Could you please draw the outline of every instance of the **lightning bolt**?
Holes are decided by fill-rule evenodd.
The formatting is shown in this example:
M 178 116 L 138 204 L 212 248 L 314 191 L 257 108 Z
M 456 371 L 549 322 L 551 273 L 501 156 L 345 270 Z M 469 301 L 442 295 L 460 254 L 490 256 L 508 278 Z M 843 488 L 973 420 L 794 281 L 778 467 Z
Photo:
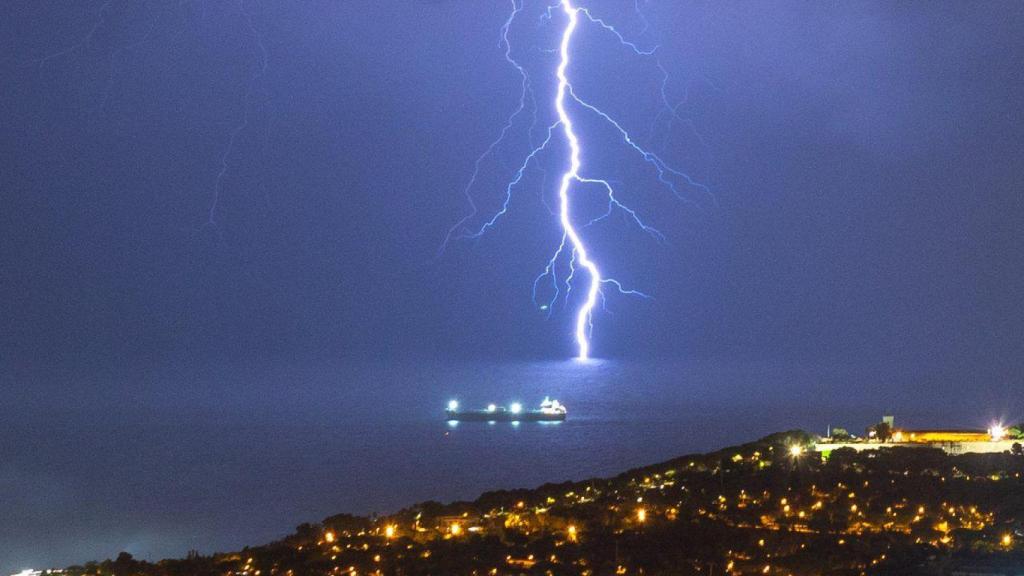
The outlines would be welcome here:
M 577 313 L 575 333 L 579 360 L 587 360 L 590 355 L 589 329 L 592 319 L 592 312 L 596 303 L 602 280 L 601 273 L 596 264 L 590 259 L 584 243 L 572 223 L 570 209 L 569 191 L 573 182 L 583 182 L 579 175 L 581 150 L 579 140 L 573 129 L 572 120 L 565 106 L 566 96 L 571 90 L 567 75 L 567 69 L 570 62 L 569 49 L 573 33 L 578 25 L 578 10 L 574 8 L 570 0 L 562 0 L 561 6 L 569 20 L 563 32 L 559 50 L 560 60 L 556 74 L 558 81 L 555 103 L 555 107 L 565 136 L 570 148 L 570 161 L 568 170 L 562 175 L 558 193 L 559 199 L 559 218 L 565 237 L 569 239 L 573 247 L 574 259 L 589 272 L 590 280 L 585 301 Z
M 207 226 L 217 226 L 216 216 L 225 178 L 228 174 L 231 157 L 235 149 L 238 138 L 250 126 L 251 106 L 251 101 L 260 80 L 266 76 L 268 64 L 268 53 L 262 38 L 254 22 L 252 14 L 247 9 L 244 0 L 238 0 L 238 10 L 244 19 L 246 26 L 257 49 L 256 67 L 251 74 L 242 100 L 241 109 L 238 122 L 232 131 L 220 159 L 220 168 L 215 178 L 212 200 L 208 211 Z
M 557 190 L 557 210 L 548 209 L 557 219 L 562 232 L 559 244 L 533 283 L 533 301 L 550 316 L 560 297 L 568 304 L 569 296 L 577 282 L 585 285 L 585 293 L 574 319 L 574 336 L 578 360 L 590 359 L 594 312 L 599 300 L 604 307 L 605 299 L 604 288 L 610 288 L 621 294 L 649 298 L 647 294 L 624 286 L 613 278 L 603 276 L 580 231 L 606 219 L 618 210 L 640 230 L 660 242 L 666 241 L 663 233 L 646 223 L 639 212 L 619 200 L 611 181 L 585 173 L 583 162 L 583 145 L 575 129 L 573 112 L 592 114 L 617 132 L 623 145 L 634 152 L 653 169 L 657 180 L 679 199 L 689 201 L 682 188 L 699 190 L 710 195 L 708 187 L 668 164 L 657 154 L 641 145 L 620 122 L 577 94 L 569 78 L 574 34 L 582 22 L 586 22 L 613 36 L 619 44 L 641 57 L 652 59 L 661 76 L 661 99 L 663 108 L 654 122 L 667 113 L 670 120 L 681 121 L 678 111 L 680 104 L 671 105 L 667 94 L 668 72 L 655 55 L 657 48 L 644 49 L 624 36 L 619 30 L 584 7 L 577 7 L 572 0 L 560 0 L 555 4 L 547 6 L 540 18 L 551 22 L 557 10 L 566 18 L 557 49 L 541 51 L 556 53 L 558 58 L 554 73 L 557 82 L 552 104 L 556 118 L 547 126 L 546 137 L 534 146 L 531 138 L 538 120 L 531 80 L 524 66 L 512 57 L 509 31 L 515 19 L 523 10 L 522 0 L 512 0 L 512 12 L 502 27 L 500 45 L 504 50 L 505 58 L 521 75 L 521 91 L 518 105 L 508 118 L 499 135 L 476 160 L 471 178 L 463 191 L 472 210 L 450 229 L 439 253 L 455 238 L 479 238 L 498 224 L 510 209 L 515 188 L 521 185 L 529 167 L 536 165 L 559 129 L 568 147 L 567 164 L 561 173 Z M 527 109 L 528 96 L 532 103 L 533 121 L 527 133 L 531 148 L 513 172 L 503 191 L 503 202 L 491 216 L 475 227 L 468 225 L 480 212 L 472 192 L 480 173 L 483 161 L 495 151 L 512 131 L 517 117 Z M 573 197 L 584 186 L 600 186 L 607 198 L 607 208 L 603 213 L 580 225 L 574 224 Z M 649 24 L 640 10 L 640 0 L 635 0 L 634 6 L 645 32 Z M 541 303 L 537 295 L 542 289 L 551 291 L 551 298 Z M 545 279 L 550 279 L 549 287 L 545 288 Z M 542 192 L 541 200 L 548 206 Z
M 229 177 L 231 162 L 240 139 L 251 124 L 256 93 L 268 70 L 269 55 L 261 33 L 254 18 L 250 5 L 260 7 L 259 0 L 237 0 L 236 8 L 255 47 L 255 65 L 246 83 L 238 119 L 226 137 L 226 144 L 219 158 L 219 167 L 213 182 L 212 196 L 207 211 L 206 226 L 218 226 L 217 215 L 225 181 Z M 95 45 L 98 36 L 117 20 L 115 12 L 122 11 L 127 3 L 116 0 L 104 0 L 97 10 L 90 26 L 79 39 L 40 57 L 25 59 L 23 67 L 34 67 L 41 76 L 45 69 L 58 60 L 103 47 Z M 133 48 L 149 41 L 154 35 L 156 24 L 156 14 L 150 14 L 148 18 L 148 30 L 137 39 L 114 47 L 108 47 L 106 77 L 97 109 L 100 113 L 105 112 L 116 81 L 116 63 L 118 56 Z M 188 7 L 197 0 L 179 0 L 176 7 L 182 18 L 181 27 L 170 37 L 175 40 L 185 33 L 188 22 Z M 202 20 L 206 19 L 207 3 L 203 0 L 200 7 Z M 18 59 L 11 55 L 0 63 Z

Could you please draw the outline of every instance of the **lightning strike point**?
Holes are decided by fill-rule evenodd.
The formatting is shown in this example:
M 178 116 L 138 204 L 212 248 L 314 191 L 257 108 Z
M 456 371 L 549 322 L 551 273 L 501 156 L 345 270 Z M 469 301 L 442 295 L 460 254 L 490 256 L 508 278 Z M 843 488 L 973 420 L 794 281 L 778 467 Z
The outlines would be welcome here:
M 591 13 L 587 8 L 574 6 L 574 0 L 556 0 L 543 10 L 540 21 L 555 22 L 557 11 L 566 17 L 557 48 L 540 52 L 557 54 L 558 60 L 554 75 L 557 82 L 552 106 L 558 118 L 548 125 L 546 137 L 538 145 L 532 140 L 538 120 L 532 80 L 523 66 L 513 58 L 508 35 L 512 22 L 523 10 L 523 0 L 511 0 L 512 11 L 502 27 L 499 44 L 504 51 L 505 60 L 517 71 L 521 79 L 518 105 L 508 118 L 499 135 L 476 160 L 469 182 L 463 190 L 470 206 L 470 213 L 450 228 L 438 253 L 442 254 L 449 242 L 457 238 L 478 238 L 495 226 L 509 210 L 514 189 L 522 183 L 526 170 L 532 165 L 548 176 L 539 159 L 559 129 L 569 148 L 565 166 L 558 180 L 557 207 L 548 204 L 542 183 L 540 199 L 547 211 L 557 218 L 562 232 L 561 240 L 539 275 L 533 281 L 532 294 L 534 305 L 549 318 L 559 302 L 568 307 L 570 292 L 586 283 L 586 290 L 574 318 L 574 340 L 577 348 L 576 361 L 583 363 L 591 361 L 591 342 L 594 310 L 599 301 L 605 310 L 605 287 L 615 290 L 618 294 L 650 299 L 648 294 L 624 286 L 614 278 L 604 277 L 581 236 L 580 230 L 587 230 L 619 211 L 642 232 L 659 242 L 665 242 L 665 236 L 657 229 L 647 224 L 638 211 L 619 200 L 610 180 L 581 174 L 583 146 L 575 130 L 570 107 L 580 114 L 593 115 L 616 131 L 625 147 L 635 153 L 654 170 L 657 180 L 677 198 L 689 202 L 677 185 L 711 194 L 707 187 L 671 165 L 654 152 L 641 145 L 617 120 L 577 94 L 569 78 L 574 33 L 582 20 L 613 36 L 619 44 L 638 56 L 651 59 L 661 74 L 661 96 L 665 109 L 659 112 L 659 119 L 666 111 L 672 119 L 678 119 L 677 108 L 669 105 L 666 89 L 669 74 L 655 55 L 657 48 L 645 49 L 627 38 L 611 24 Z M 477 205 L 471 192 L 478 180 L 483 160 L 492 154 L 512 131 L 514 122 L 528 107 L 532 113 L 532 122 L 526 135 L 530 150 L 514 171 L 503 190 L 503 201 L 499 209 L 480 224 L 471 226 L 469 221 L 478 215 Z M 604 213 L 575 225 L 572 212 L 574 195 L 580 188 L 595 185 L 602 187 L 607 197 L 607 207 Z M 647 23 L 640 8 L 641 0 L 634 0 L 634 8 L 646 31 Z M 538 290 L 550 291 L 551 296 L 538 300 Z

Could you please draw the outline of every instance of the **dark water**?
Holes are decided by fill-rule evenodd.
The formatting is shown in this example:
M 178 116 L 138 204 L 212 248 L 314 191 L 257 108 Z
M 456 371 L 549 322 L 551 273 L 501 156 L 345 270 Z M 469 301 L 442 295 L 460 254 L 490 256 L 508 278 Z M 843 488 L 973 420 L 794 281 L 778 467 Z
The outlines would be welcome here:
M 386 512 L 423 500 L 471 499 L 489 488 L 516 487 L 609 474 L 690 452 L 714 449 L 794 426 L 822 432 L 829 423 L 860 430 L 886 412 L 908 424 L 983 426 L 1004 407 L 997 396 L 977 394 L 955 404 L 893 385 L 893 376 L 850 367 L 713 362 L 595 362 L 584 365 L 566 362 L 443 365 L 439 363 L 360 364 L 262 369 L 237 365 L 204 372 L 172 367 L 135 374 L 80 377 L 68 373 L 45 385 L 8 379 L 0 429 L 0 575 L 25 567 L 47 567 L 113 556 L 123 549 L 146 559 L 180 555 L 193 548 L 205 553 L 262 543 L 288 533 L 297 524 L 341 512 Z M 519 401 L 531 407 L 548 394 L 569 406 L 569 420 L 560 424 L 445 424 L 442 417 L 445 404 L 456 397 L 465 407 Z

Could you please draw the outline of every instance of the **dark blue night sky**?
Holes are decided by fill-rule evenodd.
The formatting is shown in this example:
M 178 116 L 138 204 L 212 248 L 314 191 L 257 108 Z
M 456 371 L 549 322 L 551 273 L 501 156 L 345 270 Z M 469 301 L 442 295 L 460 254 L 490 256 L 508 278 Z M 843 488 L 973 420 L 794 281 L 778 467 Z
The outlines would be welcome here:
M 8 3 L 3 7 L 2 184 L 3 347 L 8 365 L 134 363 L 245 357 L 434 354 L 564 357 L 572 354 L 570 313 L 547 320 L 530 303 L 529 285 L 559 236 L 540 202 L 536 178 L 523 187 L 508 221 L 487 238 L 458 244 L 439 261 L 431 261 L 447 229 L 468 210 L 460 193 L 475 160 L 515 106 L 518 78 L 496 43 L 508 7 L 501 2 L 244 3 L 268 60 L 250 95 L 247 124 L 229 155 L 214 226 L 206 224 L 221 157 L 242 115 L 246 88 L 259 67 L 260 49 L 237 4 L 209 2 L 155 3 Z M 645 35 L 670 73 L 669 93 L 693 128 L 679 125 L 646 139 L 657 110 L 658 71 L 594 33 L 580 33 L 576 70 L 580 90 L 609 109 L 663 155 L 712 187 L 714 203 L 695 193 L 681 204 L 622 160 L 628 152 L 605 147 L 593 155 L 635 182 L 636 207 L 655 216 L 669 240 L 662 246 L 614 223 L 594 233 L 604 266 L 655 297 L 654 302 L 614 299 L 611 315 L 598 315 L 595 347 L 600 356 L 724 354 L 758 357 L 817 356 L 911 364 L 935 378 L 1011 378 L 1020 366 L 1022 87 L 1022 7 L 1016 3 L 843 4 L 798 3 L 726 4 L 649 2 Z M 511 33 L 522 58 L 542 67 L 552 38 L 523 25 Z M 476 192 L 485 203 L 497 201 L 504 176 L 522 147 L 505 149 Z M 642 29 L 629 1 L 591 6 L 628 33 Z
M 180 374 L 333 362 L 562 360 L 573 355 L 571 310 L 556 308 L 550 319 L 531 302 L 530 286 L 559 240 L 557 222 L 545 208 L 565 144 L 525 178 L 505 219 L 481 239 L 456 241 L 437 259 L 446 232 L 469 211 L 462 191 L 478 158 L 516 107 L 520 80 L 497 42 L 510 3 L 477 1 L 145 2 L 6 1 L 0 10 L 0 419 L 61 417 L 112 374 L 124 382 L 154 374 L 170 390 Z M 661 111 L 659 70 L 592 27 L 579 32 L 572 71 L 576 89 L 620 120 L 657 153 L 708 186 L 710 195 L 690 186 L 677 199 L 597 122 L 581 121 L 591 165 L 599 166 L 667 237 L 661 244 L 615 217 L 588 230 L 595 256 L 613 276 L 654 296 L 652 301 L 612 296 L 595 318 L 594 355 L 637 362 L 649 358 L 759 365 L 869 367 L 874 379 L 863 386 L 954 408 L 966 392 L 1004 409 L 1020 399 L 1024 360 L 1024 3 L 1006 2 L 641 2 L 647 29 L 630 0 L 594 1 L 589 8 L 656 53 L 669 75 L 666 91 L 684 121 L 669 124 Z M 542 21 L 543 3 L 526 2 L 532 13 L 509 30 L 514 52 L 535 77 L 542 127 L 549 116 L 556 31 Z M 499 206 L 504 185 L 527 149 L 522 131 L 515 131 L 484 164 L 474 195 L 486 209 Z M 223 157 L 227 160 L 215 213 L 208 221 Z M 601 202 L 593 191 L 579 202 L 592 215 Z M 732 391 L 726 378 L 715 389 L 724 398 Z M 843 381 L 844 394 L 863 383 Z

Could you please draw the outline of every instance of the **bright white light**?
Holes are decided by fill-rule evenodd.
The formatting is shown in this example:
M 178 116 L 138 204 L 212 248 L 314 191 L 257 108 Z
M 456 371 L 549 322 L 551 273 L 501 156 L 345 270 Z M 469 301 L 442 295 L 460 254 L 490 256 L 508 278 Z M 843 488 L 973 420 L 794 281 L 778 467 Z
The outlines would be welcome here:
M 569 62 L 569 46 L 572 35 L 577 25 L 578 9 L 573 6 L 571 0 L 561 0 L 561 6 L 568 19 L 560 44 L 560 62 L 557 69 L 558 84 L 555 103 L 556 110 L 570 148 L 570 162 L 568 170 L 563 174 L 559 188 L 560 210 L 560 221 L 564 232 L 571 241 L 578 263 L 588 271 L 591 280 L 586 300 L 577 313 L 575 335 L 579 352 L 577 357 L 581 360 L 588 360 L 590 346 L 588 335 L 593 308 L 595 307 L 602 278 L 597 266 L 590 260 L 585 246 L 571 222 L 569 202 L 569 189 L 572 182 L 580 180 L 579 172 L 581 151 L 579 141 L 573 129 L 572 121 L 565 107 L 565 97 L 570 89 L 567 73 Z
M 789 451 L 791 455 L 791 456 L 795 457 L 799 456 L 803 453 L 803 449 L 802 446 L 798 445 L 794 445 L 790 447 Z
M 552 400 L 547 397 L 544 400 L 541 404 L 541 412 L 547 414 L 554 414 L 565 413 L 566 411 L 565 407 L 556 400 Z
M 999 441 L 1005 439 L 1007 432 L 1006 428 L 1001 424 L 997 423 L 992 425 L 989 429 L 989 434 L 992 441 Z
M 487 411 L 490 412 L 495 412 L 497 407 L 496 406 L 495 404 L 489 404 L 487 408 Z
M 510 405 L 510 411 L 514 414 L 519 414 L 522 410 L 522 405 L 519 403 L 514 403 Z
M 500 134 L 476 160 L 471 177 L 463 191 L 472 211 L 450 228 L 441 249 L 442 253 L 451 240 L 458 238 L 479 238 L 508 213 L 514 188 L 521 186 L 531 163 L 538 162 L 560 127 L 566 141 L 564 164 L 557 188 L 559 206 L 557 214 L 563 233 L 558 247 L 534 282 L 532 295 L 534 304 L 550 318 L 563 284 L 566 295 L 578 285 L 584 291 L 575 314 L 574 331 L 578 361 L 586 362 L 590 360 L 594 310 L 599 296 L 604 297 L 603 285 L 612 286 L 618 294 L 651 298 L 638 290 L 625 288 L 616 279 L 604 277 L 581 235 L 588 226 L 610 217 L 615 210 L 619 210 L 640 229 L 662 242 L 665 238 L 661 232 L 645 223 L 636 211 L 618 200 L 612 184 L 607 180 L 588 175 L 594 169 L 583 159 L 585 143 L 575 131 L 573 113 L 594 114 L 616 131 L 623 142 L 656 171 L 658 181 L 682 198 L 673 181 L 678 178 L 710 195 L 708 188 L 667 164 L 654 153 L 641 147 L 626 129 L 613 118 L 577 94 L 569 76 L 574 34 L 581 18 L 613 36 L 636 55 L 651 58 L 662 74 L 662 105 L 674 120 L 683 120 L 669 102 L 665 89 L 669 74 L 654 57 L 655 49 L 645 50 L 627 39 L 611 25 L 590 13 L 586 7 L 576 7 L 576 0 L 558 0 L 548 5 L 544 19 L 553 20 L 553 12 L 558 9 L 565 17 L 557 52 L 558 58 L 555 70 L 556 90 L 552 103 L 558 119 L 547 127 L 546 137 L 537 145 L 532 137 L 537 120 L 538 107 L 536 101 L 527 107 L 528 96 L 532 97 L 532 81 L 526 70 L 512 55 L 509 32 L 512 22 L 523 9 L 524 0 L 508 0 L 513 9 L 502 27 L 499 45 L 504 48 L 506 61 L 518 71 L 522 80 L 519 104 L 508 118 Z M 497 151 L 507 135 L 511 133 L 518 117 L 525 111 L 532 111 L 534 123 L 530 128 L 528 142 L 533 146 L 504 187 L 504 201 L 499 209 L 475 231 L 466 227 L 478 214 L 478 207 L 471 193 L 477 183 L 483 161 Z M 581 191 L 573 188 L 600 186 L 607 195 L 606 211 L 586 221 L 571 216 Z M 552 285 L 540 287 L 545 292 L 554 292 L 546 302 L 538 302 L 538 288 L 543 278 L 550 278 Z M 568 275 L 561 279 L 560 267 L 568 259 Z M 565 308 L 571 303 L 566 297 Z
M 457 401 L 455 400 L 451 400 L 448 404 L 448 410 L 450 411 L 456 411 L 459 405 Z

